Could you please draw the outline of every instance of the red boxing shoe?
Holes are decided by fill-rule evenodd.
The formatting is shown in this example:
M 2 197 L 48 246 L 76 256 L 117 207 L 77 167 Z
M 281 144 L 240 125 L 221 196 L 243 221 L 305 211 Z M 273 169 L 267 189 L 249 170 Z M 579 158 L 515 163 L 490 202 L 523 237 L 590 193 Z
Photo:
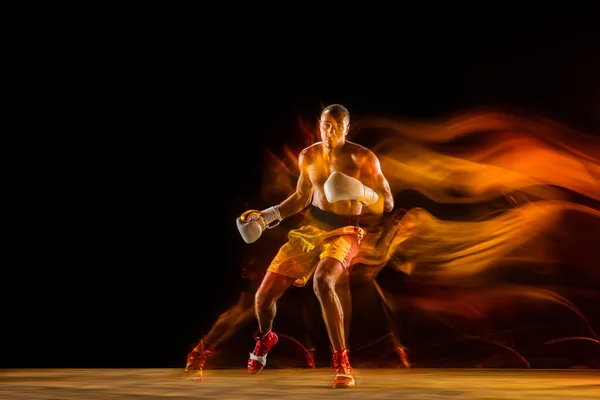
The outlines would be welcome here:
M 349 361 L 347 349 L 337 351 L 333 351 L 332 363 L 335 372 L 335 376 L 333 384 L 333 388 L 346 388 L 355 386 L 355 375 Z
M 188 354 L 187 360 L 184 372 L 187 379 L 196 379 L 203 380 L 203 370 L 206 362 L 206 358 L 214 354 L 211 349 L 206 349 L 204 345 L 204 340 L 201 340 L 199 344 Z
M 249 374 L 259 374 L 266 365 L 267 354 L 278 341 L 278 336 L 274 332 L 270 331 L 263 335 L 261 335 L 258 331 L 253 334 L 256 341 L 256 345 L 252 353 L 250 353 L 247 368 Z

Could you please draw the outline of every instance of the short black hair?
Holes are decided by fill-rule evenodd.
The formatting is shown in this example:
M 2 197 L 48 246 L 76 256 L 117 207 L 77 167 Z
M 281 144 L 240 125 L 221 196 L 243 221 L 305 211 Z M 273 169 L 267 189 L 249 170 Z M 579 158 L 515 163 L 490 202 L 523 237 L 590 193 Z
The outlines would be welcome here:
M 350 114 L 347 108 L 344 106 L 340 104 L 331 104 L 324 108 L 321 114 L 328 112 L 337 120 L 340 121 L 344 119 L 344 118 L 348 118 L 349 121 L 350 119 Z

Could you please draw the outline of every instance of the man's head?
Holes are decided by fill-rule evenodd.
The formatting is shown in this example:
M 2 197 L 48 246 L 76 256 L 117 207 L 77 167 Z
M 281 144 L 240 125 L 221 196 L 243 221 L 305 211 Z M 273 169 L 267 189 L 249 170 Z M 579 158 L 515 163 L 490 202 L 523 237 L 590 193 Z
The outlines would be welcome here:
M 345 144 L 345 138 L 349 130 L 350 114 L 347 108 L 339 104 L 333 104 L 328 106 L 322 111 L 319 123 L 321 141 L 329 148 L 333 148 Z

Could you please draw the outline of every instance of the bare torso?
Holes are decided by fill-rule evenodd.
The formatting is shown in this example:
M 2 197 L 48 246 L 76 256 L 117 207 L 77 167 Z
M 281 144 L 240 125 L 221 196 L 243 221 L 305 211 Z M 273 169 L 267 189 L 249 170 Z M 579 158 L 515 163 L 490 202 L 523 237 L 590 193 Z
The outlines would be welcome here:
M 371 154 L 369 150 L 355 143 L 347 142 L 341 147 L 330 151 L 320 142 L 313 145 L 306 149 L 303 171 L 312 184 L 313 191 L 312 204 L 320 209 L 338 214 L 347 215 L 357 215 L 361 213 L 363 205 L 356 201 L 340 201 L 333 203 L 329 203 L 326 199 L 323 186 L 326 181 L 332 172 L 337 171 L 360 180 L 363 184 L 370 185 L 369 179 L 371 174 L 372 169 L 369 160 Z

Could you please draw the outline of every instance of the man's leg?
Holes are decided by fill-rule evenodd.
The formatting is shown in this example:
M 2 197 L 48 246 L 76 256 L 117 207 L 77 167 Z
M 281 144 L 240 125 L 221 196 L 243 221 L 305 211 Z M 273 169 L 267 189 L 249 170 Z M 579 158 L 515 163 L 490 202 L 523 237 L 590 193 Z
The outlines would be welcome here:
M 213 354 L 216 347 L 230 339 L 232 335 L 238 332 L 241 327 L 250 322 L 254 315 L 254 302 L 255 292 L 243 291 L 237 303 L 220 315 L 215 323 L 206 335 L 201 339 L 199 343 L 188 355 L 185 369 L 186 377 L 193 379 L 202 379 L 204 366 L 208 357 Z
M 336 289 L 336 283 L 344 271 L 342 264 L 338 260 L 328 257 L 321 259 L 314 273 L 314 290 L 321 305 L 324 322 L 328 333 L 333 350 L 338 351 L 346 348 L 344 328 L 344 318 L 342 305 L 338 296 Z
M 342 310 L 343 316 L 344 338 L 345 344 L 348 345 L 349 341 L 351 320 L 352 306 L 351 294 L 350 287 L 350 275 L 348 269 L 344 269 L 337 282 L 335 287 L 336 293 L 339 299 Z
M 278 338 L 276 334 L 272 331 L 273 323 L 276 313 L 276 305 L 277 301 L 293 283 L 295 279 L 268 271 L 265 276 L 255 296 L 255 311 L 259 329 L 255 332 L 254 336 L 256 343 L 255 347 L 249 358 L 247 368 L 249 374 L 257 374 L 264 368 L 268 351 L 277 343 Z
M 333 355 L 333 365 L 336 375 L 334 380 L 333 387 L 350 387 L 355 385 L 355 379 L 353 370 L 349 363 L 348 352 L 346 345 L 344 326 L 344 310 L 336 289 L 336 285 L 339 279 L 345 272 L 343 265 L 336 259 L 329 257 L 323 257 L 319 263 L 315 271 L 314 280 L 314 290 L 320 302 L 322 310 L 324 322 L 331 342 Z
M 254 316 L 254 302 L 255 292 L 244 291 L 241 294 L 237 304 L 220 315 L 216 322 L 203 339 L 204 343 L 207 347 L 214 348 L 230 339 L 234 334 L 238 332 L 240 328 L 251 321 Z
M 374 299 L 369 297 L 368 302 L 370 305 L 373 300 L 380 305 L 386 320 L 386 325 L 388 329 L 388 335 L 391 336 L 392 342 L 399 360 L 405 368 L 411 367 L 405 347 L 401 343 L 400 336 L 392 310 L 388 303 L 386 297 L 377 280 L 377 276 L 386 265 L 382 264 L 375 266 L 358 263 L 352 265 L 351 273 L 352 277 L 352 288 L 364 296 L 374 296 Z
M 400 361 L 404 367 L 409 368 L 411 367 L 404 347 L 401 343 L 399 338 L 400 336 L 396 324 L 392 315 L 391 307 L 389 305 L 381 288 L 375 279 L 372 282 L 373 287 L 380 303 L 385 316 L 388 328 L 392 338 L 392 342 L 396 353 Z
M 315 333 L 314 330 L 313 307 L 314 293 L 303 289 L 301 293 L 302 295 L 302 305 L 301 314 L 303 326 L 303 344 L 307 352 L 306 357 L 307 365 L 311 368 L 316 368 L 315 360 L 314 356 L 316 351 L 316 345 L 314 338 Z

